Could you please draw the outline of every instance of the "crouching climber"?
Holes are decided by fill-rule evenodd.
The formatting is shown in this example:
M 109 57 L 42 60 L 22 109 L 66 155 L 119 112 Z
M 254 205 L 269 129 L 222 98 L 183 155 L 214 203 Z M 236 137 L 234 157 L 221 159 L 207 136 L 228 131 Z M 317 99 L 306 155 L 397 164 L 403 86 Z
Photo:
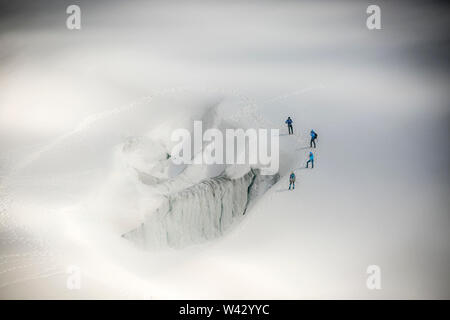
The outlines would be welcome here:
M 293 171 L 290 175 L 289 182 L 290 182 L 289 186 L 289 190 L 291 190 L 291 185 L 293 190 L 294 188 L 295 190 L 295 181 L 296 177 Z

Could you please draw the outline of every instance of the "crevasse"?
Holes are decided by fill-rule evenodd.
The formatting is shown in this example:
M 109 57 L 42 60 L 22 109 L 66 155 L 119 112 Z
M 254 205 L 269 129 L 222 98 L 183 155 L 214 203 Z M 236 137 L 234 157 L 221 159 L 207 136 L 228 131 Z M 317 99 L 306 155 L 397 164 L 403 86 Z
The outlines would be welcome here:
M 202 181 L 186 189 L 167 195 L 163 204 L 156 211 L 146 215 L 145 221 L 137 228 L 123 235 L 123 237 L 136 243 L 140 246 L 149 249 L 167 247 L 180 248 L 190 244 L 199 243 L 219 237 L 244 215 L 251 201 L 263 193 L 273 184 L 277 182 L 279 178 L 278 174 L 270 176 L 263 175 L 256 169 L 252 169 L 242 177 L 233 179 L 226 176 L 219 176 Z

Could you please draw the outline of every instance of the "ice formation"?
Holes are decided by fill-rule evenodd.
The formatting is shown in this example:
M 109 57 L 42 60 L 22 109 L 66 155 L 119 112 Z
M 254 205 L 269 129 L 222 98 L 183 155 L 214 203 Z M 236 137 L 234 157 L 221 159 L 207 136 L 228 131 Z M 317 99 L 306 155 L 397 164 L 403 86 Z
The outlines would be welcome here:
M 147 215 L 145 221 L 136 229 L 124 234 L 125 238 L 133 241 L 146 248 L 172 247 L 179 248 L 193 243 L 197 243 L 216 238 L 222 235 L 237 221 L 244 215 L 250 202 L 263 193 L 273 184 L 278 181 L 280 175 L 265 176 L 260 174 L 259 170 L 251 169 L 248 173 L 239 178 L 230 178 L 224 175 L 208 179 L 186 189 L 167 195 L 163 204 L 154 212 Z

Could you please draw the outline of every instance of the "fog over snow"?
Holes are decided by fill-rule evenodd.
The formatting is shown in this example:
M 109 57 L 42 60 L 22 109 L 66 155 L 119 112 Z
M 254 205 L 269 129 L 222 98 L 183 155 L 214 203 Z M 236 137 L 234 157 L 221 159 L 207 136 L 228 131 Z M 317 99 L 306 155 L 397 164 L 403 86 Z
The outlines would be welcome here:
M 68 30 L 65 23 L 69 1 L 40 1 L 0 1 L 0 297 L 18 299 L 43 298 L 80 299 L 128 298 L 145 299 L 257 299 L 350 298 L 361 299 L 450 298 L 449 177 L 448 9 L 434 3 L 407 1 L 378 1 L 382 11 L 382 29 L 370 31 L 366 26 L 367 1 L 78 1 L 82 14 L 82 30 Z M 192 131 L 194 120 L 202 120 L 207 128 L 260 128 L 280 130 L 280 167 L 277 175 L 263 176 L 256 167 L 226 165 L 174 165 L 168 155 L 175 143 L 170 139 L 172 131 L 182 127 Z M 376 265 L 381 268 L 382 290 L 368 290 L 366 267 Z M 309 132 L 312 128 L 319 134 L 314 169 L 304 169 L 309 152 Z M 81 271 L 81 289 L 69 291 L 66 281 L 73 270 Z M 289 115 L 294 121 L 294 135 L 288 135 L 284 122 Z M 297 174 L 295 191 L 288 191 L 291 170 Z

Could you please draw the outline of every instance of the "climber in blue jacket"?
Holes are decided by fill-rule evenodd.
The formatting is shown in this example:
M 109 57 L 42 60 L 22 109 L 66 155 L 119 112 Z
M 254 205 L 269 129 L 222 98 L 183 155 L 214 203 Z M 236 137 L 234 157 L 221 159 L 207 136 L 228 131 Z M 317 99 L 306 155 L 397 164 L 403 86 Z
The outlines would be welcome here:
M 316 132 L 313 130 L 312 129 L 310 133 L 311 137 L 310 144 L 311 149 L 314 143 L 314 148 L 316 148 L 316 143 L 315 139 L 316 140 L 318 136 Z
M 289 135 L 293 134 L 293 127 L 292 125 L 293 121 L 289 116 L 288 119 L 284 122 L 288 125 L 288 129 Z
M 309 157 L 309 159 L 306 164 L 306 168 L 310 167 L 309 166 L 310 161 L 312 165 L 312 168 L 314 168 L 314 156 L 312 152 L 310 152 Z
M 294 188 L 295 190 L 295 181 L 296 177 L 293 171 L 290 175 L 289 180 L 290 184 L 289 185 L 289 190 L 291 190 L 291 185 L 293 190 Z

